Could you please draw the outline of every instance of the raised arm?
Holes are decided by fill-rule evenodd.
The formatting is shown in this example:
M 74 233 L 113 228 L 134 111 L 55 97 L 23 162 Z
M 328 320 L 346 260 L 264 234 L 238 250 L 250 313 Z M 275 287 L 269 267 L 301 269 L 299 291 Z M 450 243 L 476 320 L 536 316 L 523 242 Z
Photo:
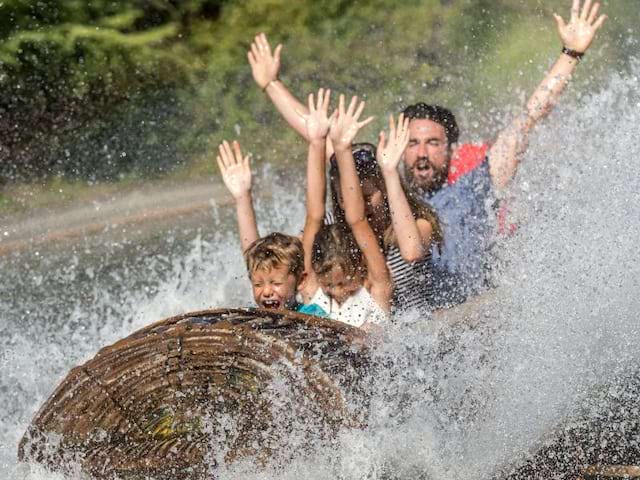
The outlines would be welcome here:
M 308 107 L 309 113 L 303 115 L 309 140 L 309 144 L 307 168 L 306 217 L 303 235 L 305 269 L 307 273 L 303 295 L 312 296 L 318 287 L 315 275 L 312 268 L 312 253 L 314 240 L 324 221 L 325 213 L 326 189 L 325 154 L 325 144 L 330 122 L 328 115 L 330 96 L 330 90 L 319 89 L 316 101 L 311 93 L 308 98 Z
M 398 167 L 400 160 L 409 140 L 409 120 L 400 114 L 396 128 L 393 116 L 389 116 L 389 139 L 386 139 L 384 131 L 380 132 L 379 143 L 377 149 L 377 160 L 382 172 L 386 187 L 393 228 L 400 252 L 405 261 L 410 262 L 421 260 L 429 252 L 432 238 L 432 226 L 426 219 L 415 219 L 401 183 Z
M 219 153 L 217 160 L 222 176 L 224 183 L 234 198 L 236 205 L 237 217 L 242 251 L 245 252 L 250 245 L 259 238 L 255 213 L 253 206 L 251 191 L 252 177 L 249 156 L 243 157 L 238 141 L 233 141 L 233 147 L 225 140 L 219 147 Z
M 309 113 L 308 108 L 294 97 L 279 79 L 280 61 L 282 47 L 280 43 L 273 52 L 265 34 L 260 32 L 254 39 L 248 53 L 248 60 L 250 64 L 253 77 L 256 83 L 269 97 L 277 109 L 291 127 L 308 140 L 305 118 L 297 112 Z
M 309 114 L 309 109 L 292 94 L 278 77 L 281 63 L 282 44 L 277 45 L 273 52 L 265 34 L 260 32 L 254 39 L 247 55 L 255 82 L 267 95 L 285 120 L 291 127 L 308 141 L 310 141 L 306 127 L 305 116 Z M 325 147 L 325 158 L 329 158 L 333 153 L 333 148 L 329 140 Z
M 560 15 L 554 14 L 557 24 L 558 32 L 563 44 L 563 52 L 528 101 L 525 111 L 519 116 L 499 134 L 489 153 L 489 164 L 492 181 L 495 187 L 499 189 L 506 187 L 514 176 L 522 156 L 526 148 L 528 134 L 540 119 L 548 115 L 558 101 L 570 80 L 580 59 L 591 45 L 598 30 L 606 19 L 605 15 L 598 16 L 600 3 L 586 0 L 580 9 L 581 0 L 573 0 L 570 19 L 567 24 Z
M 341 94 L 337 115 L 331 125 L 329 134 L 334 147 L 340 175 L 340 190 L 344 204 L 345 218 L 364 257 L 367 269 L 370 294 L 380 307 L 389 310 L 392 290 L 391 281 L 385 258 L 378 244 L 376 236 L 366 219 L 364 198 L 357 173 L 351 148 L 353 140 L 360 129 L 373 121 L 373 116 L 361 122 L 359 120 L 365 106 L 365 102 L 358 103 L 357 97 L 353 97 L 348 108 L 345 108 L 345 98 Z

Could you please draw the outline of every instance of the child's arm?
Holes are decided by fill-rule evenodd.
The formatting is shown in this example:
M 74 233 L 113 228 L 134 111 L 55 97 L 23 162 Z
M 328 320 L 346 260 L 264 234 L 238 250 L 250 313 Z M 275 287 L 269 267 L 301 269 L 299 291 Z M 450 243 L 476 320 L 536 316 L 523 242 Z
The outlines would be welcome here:
M 255 38 L 247 55 L 255 82 L 267 95 L 288 124 L 309 142 L 310 140 L 308 133 L 305 118 L 310 113 L 308 107 L 295 98 L 292 94 L 278 77 L 280 66 L 280 56 L 283 45 L 279 44 L 273 52 L 265 34 L 260 32 Z M 325 158 L 329 158 L 334 153 L 330 140 L 325 147 Z
M 372 116 L 361 122 L 359 120 L 365 105 L 363 101 L 358 105 L 357 97 L 353 97 L 349 106 L 345 111 L 345 98 L 341 95 L 336 119 L 331 123 L 330 136 L 335 149 L 336 157 L 340 174 L 340 189 L 344 204 L 345 218 L 351 229 L 355 239 L 363 254 L 367 268 L 370 294 L 376 303 L 386 311 L 389 311 L 392 289 L 391 280 L 384 256 L 379 246 L 375 235 L 366 218 L 364 198 L 355 166 L 351 148 L 353 140 L 360 129 L 372 121 Z
M 245 252 L 250 245 L 259 238 L 255 213 L 252 200 L 251 191 L 252 176 L 250 166 L 249 155 L 243 158 L 239 143 L 236 141 L 233 142 L 233 152 L 229 143 L 225 140 L 219 147 L 219 153 L 217 160 L 225 185 L 235 199 L 239 231 L 242 251 Z
M 327 116 L 331 91 L 320 89 L 317 96 L 317 100 L 314 105 L 314 97 L 310 93 L 308 101 L 309 115 L 303 115 L 309 141 L 307 172 L 306 217 L 303 235 L 303 244 L 306 276 L 305 285 L 302 292 L 306 304 L 308 303 L 318 287 L 317 281 L 312 266 L 312 253 L 314 240 L 317 233 L 323 225 L 325 216 L 326 184 L 325 159 L 325 146 L 330 120 Z
M 429 251 L 432 238 L 432 226 L 426 219 L 415 219 L 402 186 L 398 170 L 398 165 L 409 140 L 409 120 L 400 113 L 397 129 L 392 115 L 389 119 L 389 137 L 387 141 L 383 130 L 380 134 L 380 138 L 377 150 L 377 160 L 382 172 L 387 192 L 393 228 L 400 252 L 405 261 L 412 262 L 422 259 Z

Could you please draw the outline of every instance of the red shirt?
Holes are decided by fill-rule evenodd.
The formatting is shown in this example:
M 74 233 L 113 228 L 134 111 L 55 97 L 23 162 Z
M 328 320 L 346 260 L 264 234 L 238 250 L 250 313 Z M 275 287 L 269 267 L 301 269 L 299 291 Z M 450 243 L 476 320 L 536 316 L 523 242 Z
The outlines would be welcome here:
M 452 157 L 448 174 L 448 184 L 450 185 L 454 183 L 462 176 L 468 173 L 480 165 L 486 157 L 489 146 L 488 144 L 463 144 L 458 147 L 455 156 Z

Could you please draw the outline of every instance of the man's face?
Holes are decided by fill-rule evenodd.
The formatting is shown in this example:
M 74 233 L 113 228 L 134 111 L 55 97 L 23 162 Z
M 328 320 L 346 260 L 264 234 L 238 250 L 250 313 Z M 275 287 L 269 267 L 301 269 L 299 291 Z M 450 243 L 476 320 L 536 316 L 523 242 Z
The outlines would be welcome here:
M 257 305 L 262 308 L 285 309 L 292 309 L 296 307 L 297 278 L 291 273 L 286 265 L 282 265 L 268 270 L 255 270 L 251 275 L 252 287 L 254 299 Z
M 447 178 L 451 152 L 444 127 L 434 121 L 426 119 L 412 119 L 409 125 L 409 142 L 404 153 L 404 167 L 405 175 L 410 187 L 426 193 L 433 192 L 441 188 Z

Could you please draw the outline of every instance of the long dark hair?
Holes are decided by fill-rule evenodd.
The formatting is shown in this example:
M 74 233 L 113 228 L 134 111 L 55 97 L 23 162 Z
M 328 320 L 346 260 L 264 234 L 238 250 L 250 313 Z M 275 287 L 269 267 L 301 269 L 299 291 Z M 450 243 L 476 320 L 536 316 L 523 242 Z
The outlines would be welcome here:
M 380 244 L 385 249 L 398 243 L 392 227 L 390 212 L 384 180 L 376 160 L 376 147 L 369 143 L 357 143 L 352 145 L 352 153 L 361 188 L 365 181 L 371 182 L 375 188 L 382 192 L 384 201 L 384 232 L 377 232 Z M 413 215 L 415 219 L 423 219 L 431 223 L 433 240 L 440 249 L 444 240 L 442 229 L 436 212 L 428 205 L 424 203 L 413 193 L 408 190 L 403 183 L 403 189 Z M 331 198 L 335 223 L 346 223 L 344 211 L 339 202 L 340 177 L 335 154 L 331 157 L 329 173 Z

